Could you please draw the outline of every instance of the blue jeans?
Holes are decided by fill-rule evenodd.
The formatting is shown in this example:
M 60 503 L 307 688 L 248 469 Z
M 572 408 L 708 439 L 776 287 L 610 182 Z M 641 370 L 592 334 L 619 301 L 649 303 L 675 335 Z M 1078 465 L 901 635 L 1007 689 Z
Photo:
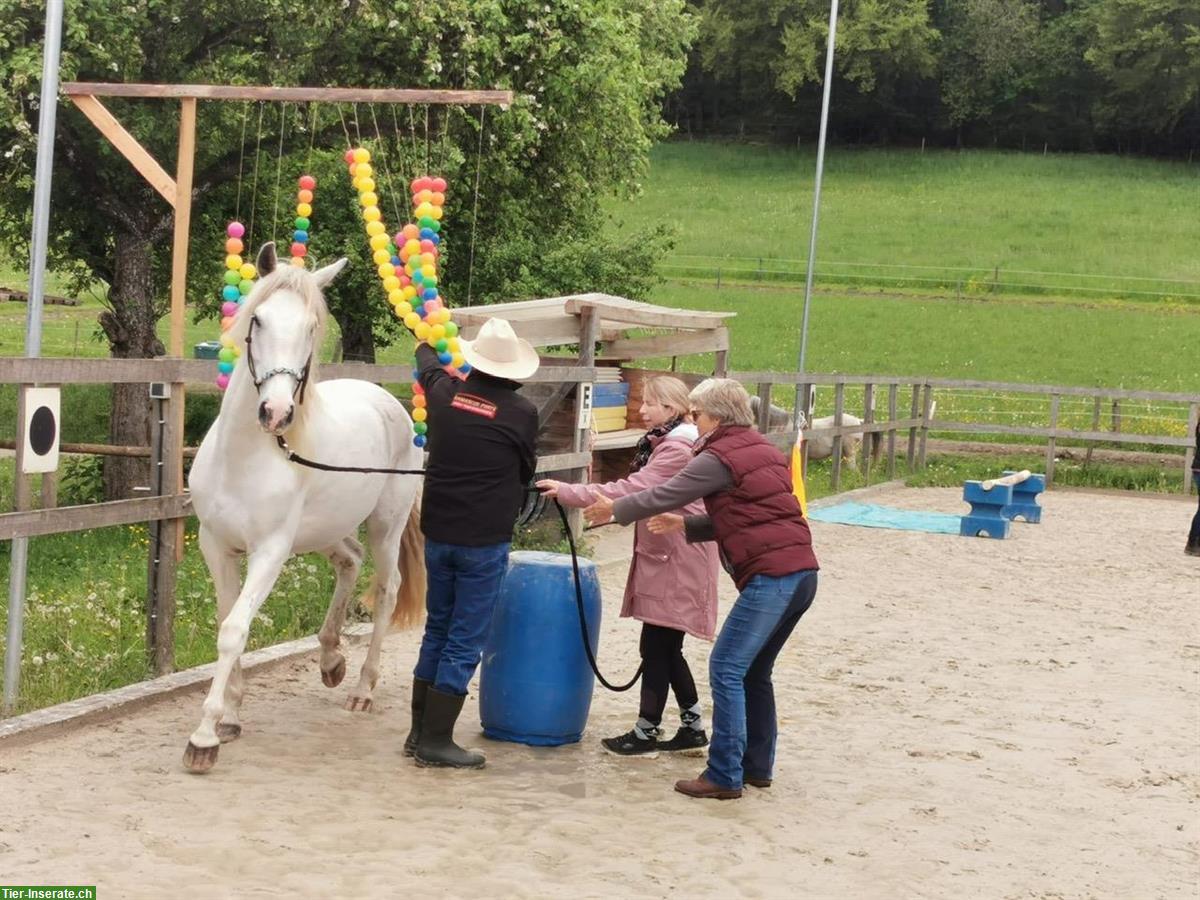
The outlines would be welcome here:
M 1188 541 L 1190 546 L 1200 545 L 1200 506 L 1194 515 L 1190 529 Z M 1193 481 L 1199 495 L 1200 493 L 1200 471 L 1193 471 Z
M 746 584 L 727 617 L 710 656 L 709 677 L 713 700 L 713 728 L 705 777 L 714 784 L 729 789 L 741 789 L 744 777 L 767 779 L 772 778 L 777 732 L 775 700 L 771 676 L 775 659 L 797 623 L 812 603 L 817 587 L 817 571 L 807 570 L 780 577 L 756 575 Z
M 510 544 L 506 542 L 486 546 L 470 547 L 425 540 L 425 562 L 427 571 L 426 624 L 414 676 L 431 682 L 439 692 L 463 696 L 479 663 L 491 622 L 493 611 L 507 568 Z

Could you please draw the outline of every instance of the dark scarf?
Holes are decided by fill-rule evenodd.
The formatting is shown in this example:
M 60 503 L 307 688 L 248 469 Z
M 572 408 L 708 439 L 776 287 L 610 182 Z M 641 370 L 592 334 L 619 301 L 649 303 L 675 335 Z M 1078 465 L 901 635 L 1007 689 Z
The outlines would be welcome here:
M 683 416 L 677 416 L 663 424 L 652 428 L 637 442 L 635 454 L 630 467 L 630 474 L 636 473 L 647 464 L 654 449 L 663 438 L 683 422 Z

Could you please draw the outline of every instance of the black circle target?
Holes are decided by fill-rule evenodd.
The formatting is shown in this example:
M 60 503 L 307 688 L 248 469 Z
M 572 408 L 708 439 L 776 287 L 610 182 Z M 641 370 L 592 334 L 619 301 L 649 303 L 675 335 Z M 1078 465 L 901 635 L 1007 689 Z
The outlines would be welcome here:
M 41 406 L 34 411 L 30 421 L 29 440 L 33 452 L 39 456 L 45 456 L 54 446 L 57 433 L 57 424 L 55 414 L 49 407 Z

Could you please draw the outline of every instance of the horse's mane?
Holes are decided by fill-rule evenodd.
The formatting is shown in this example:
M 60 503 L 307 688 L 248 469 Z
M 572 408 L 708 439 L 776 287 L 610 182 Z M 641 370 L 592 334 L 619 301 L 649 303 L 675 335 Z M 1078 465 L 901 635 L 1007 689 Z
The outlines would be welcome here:
M 314 351 L 309 371 L 310 384 L 318 381 L 318 356 L 323 343 L 328 316 L 328 309 L 321 290 L 311 272 L 288 264 L 280 264 L 270 273 L 260 279 L 241 305 L 229 332 L 237 346 L 244 347 L 251 318 L 259 307 L 270 299 L 277 291 L 288 290 L 298 295 L 304 302 L 306 311 L 315 316 L 317 325 L 314 343 Z

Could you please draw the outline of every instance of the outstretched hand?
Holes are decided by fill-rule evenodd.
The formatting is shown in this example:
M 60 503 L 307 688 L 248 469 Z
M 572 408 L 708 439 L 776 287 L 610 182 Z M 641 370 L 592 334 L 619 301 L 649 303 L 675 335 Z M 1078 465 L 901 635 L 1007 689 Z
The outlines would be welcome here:
M 683 532 L 685 528 L 684 516 L 677 514 L 669 513 L 652 516 L 647 523 L 650 533 L 663 535 Z
M 595 501 L 592 505 L 584 509 L 583 514 L 589 525 L 596 526 L 605 524 L 611 521 L 613 516 L 613 500 L 596 491 L 592 492 Z
M 541 492 L 543 496 L 552 499 L 557 499 L 559 490 L 563 483 L 552 479 L 543 479 L 535 482 L 535 485 Z

